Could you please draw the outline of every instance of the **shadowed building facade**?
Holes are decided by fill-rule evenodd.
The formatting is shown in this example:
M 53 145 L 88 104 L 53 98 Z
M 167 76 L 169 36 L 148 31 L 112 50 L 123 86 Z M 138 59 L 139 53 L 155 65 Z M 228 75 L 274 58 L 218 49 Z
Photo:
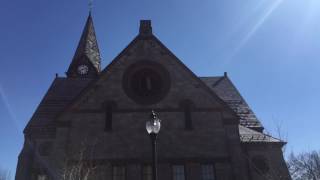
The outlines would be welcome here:
M 281 149 L 285 142 L 265 134 L 262 125 L 238 91 L 234 86 L 226 73 L 222 76 L 208 77 L 198 77 L 189 69 L 168 49 L 153 35 L 151 21 L 145 20 L 141 21 L 138 35 L 134 39 L 108 66 L 101 70 L 101 60 L 91 15 L 89 15 L 75 54 L 66 73 L 66 77 L 56 77 L 24 130 L 25 142 L 22 150 L 19 156 L 16 175 L 16 180 L 73 179 L 77 176 L 82 176 L 97 180 L 149 180 L 151 176 L 151 149 L 150 140 L 145 129 L 145 123 L 148 119 L 151 110 L 155 110 L 162 121 L 158 142 L 158 168 L 159 180 L 251 180 L 290 179 Z

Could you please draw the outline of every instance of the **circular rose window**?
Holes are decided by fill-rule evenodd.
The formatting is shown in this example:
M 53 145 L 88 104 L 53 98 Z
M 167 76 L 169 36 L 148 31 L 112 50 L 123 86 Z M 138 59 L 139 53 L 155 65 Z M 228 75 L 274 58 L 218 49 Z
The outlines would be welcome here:
M 168 71 L 161 65 L 155 62 L 147 61 L 140 61 L 128 67 L 124 74 L 123 79 L 123 87 L 126 94 L 137 103 L 147 105 L 156 103 L 163 99 L 167 93 L 170 87 L 170 79 Z

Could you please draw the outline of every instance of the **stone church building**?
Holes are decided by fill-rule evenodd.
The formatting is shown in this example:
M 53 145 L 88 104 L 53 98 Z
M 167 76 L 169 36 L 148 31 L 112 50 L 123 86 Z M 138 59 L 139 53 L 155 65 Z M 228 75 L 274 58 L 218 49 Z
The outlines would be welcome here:
M 150 139 L 144 127 L 153 109 L 161 120 L 161 129 L 158 136 L 158 180 L 291 180 L 281 150 L 285 142 L 264 133 L 264 127 L 233 84 L 226 72 L 223 76 L 200 77 L 195 74 L 178 59 L 152 32 L 151 21 L 147 20 L 141 20 L 138 34 L 129 45 L 106 67 L 102 70 L 100 54 L 91 15 L 89 15 L 79 43 L 74 56 L 67 70 L 65 77 L 56 76 L 24 130 L 25 143 L 19 156 L 15 180 L 69 180 L 73 179 L 106 180 L 151 180 L 152 149 Z

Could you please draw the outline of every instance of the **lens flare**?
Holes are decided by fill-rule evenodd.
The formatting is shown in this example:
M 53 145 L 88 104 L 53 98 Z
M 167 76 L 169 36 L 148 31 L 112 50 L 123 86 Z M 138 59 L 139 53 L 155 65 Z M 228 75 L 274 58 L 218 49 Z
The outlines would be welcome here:
M 245 33 L 245 34 L 229 55 L 225 60 L 223 64 L 223 66 L 227 65 L 233 58 L 247 43 L 253 36 L 263 25 L 270 16 L 281 4 L 284 0 L 274 0 L 274 2 L 266 8 L 266 9 L 250 29 L 249 31 Z M 261 3 L 258 5 L 261 6 Z
M 15 127 L 19 133 L 21 132 L 23 128 L 22 129 L 22 125 L 18 122 L 16 117 L 12 110 L 12 108 L 9 102 L 4 90 L 3 89 L 1 83 L 0 85 L 0 100 L 2 99 L 4 105 L 7 110 L 11 120 L 12 120 L 15 126 Z

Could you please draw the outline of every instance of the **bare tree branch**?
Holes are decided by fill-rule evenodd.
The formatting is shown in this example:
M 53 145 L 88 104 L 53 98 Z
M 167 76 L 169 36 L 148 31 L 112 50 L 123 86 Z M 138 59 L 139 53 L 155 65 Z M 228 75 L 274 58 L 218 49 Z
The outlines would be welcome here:
M 93 176 L 96 169 L 95 165 L 91 159 L 92 159 L 94 148 L 88 148 L 90 147 L 87 142 L 83 142 L 81 146 L 82 146 L 80 150 L 76 156 L 74 157 L 66 159 L 61 175 L 59 179 L 64 180 L 85 180 L 92 179 L 91 177 Z M 95 145 L 91 146 L 94 147 Z
M 299 155 L 294 155 L 292 152 L 287 163 L 289 168 L 290 173 L 293 179 L 294 180 L 319 180 L 320 178 L 320 152 L 314 151 L 311 152 L 298 154 Z

